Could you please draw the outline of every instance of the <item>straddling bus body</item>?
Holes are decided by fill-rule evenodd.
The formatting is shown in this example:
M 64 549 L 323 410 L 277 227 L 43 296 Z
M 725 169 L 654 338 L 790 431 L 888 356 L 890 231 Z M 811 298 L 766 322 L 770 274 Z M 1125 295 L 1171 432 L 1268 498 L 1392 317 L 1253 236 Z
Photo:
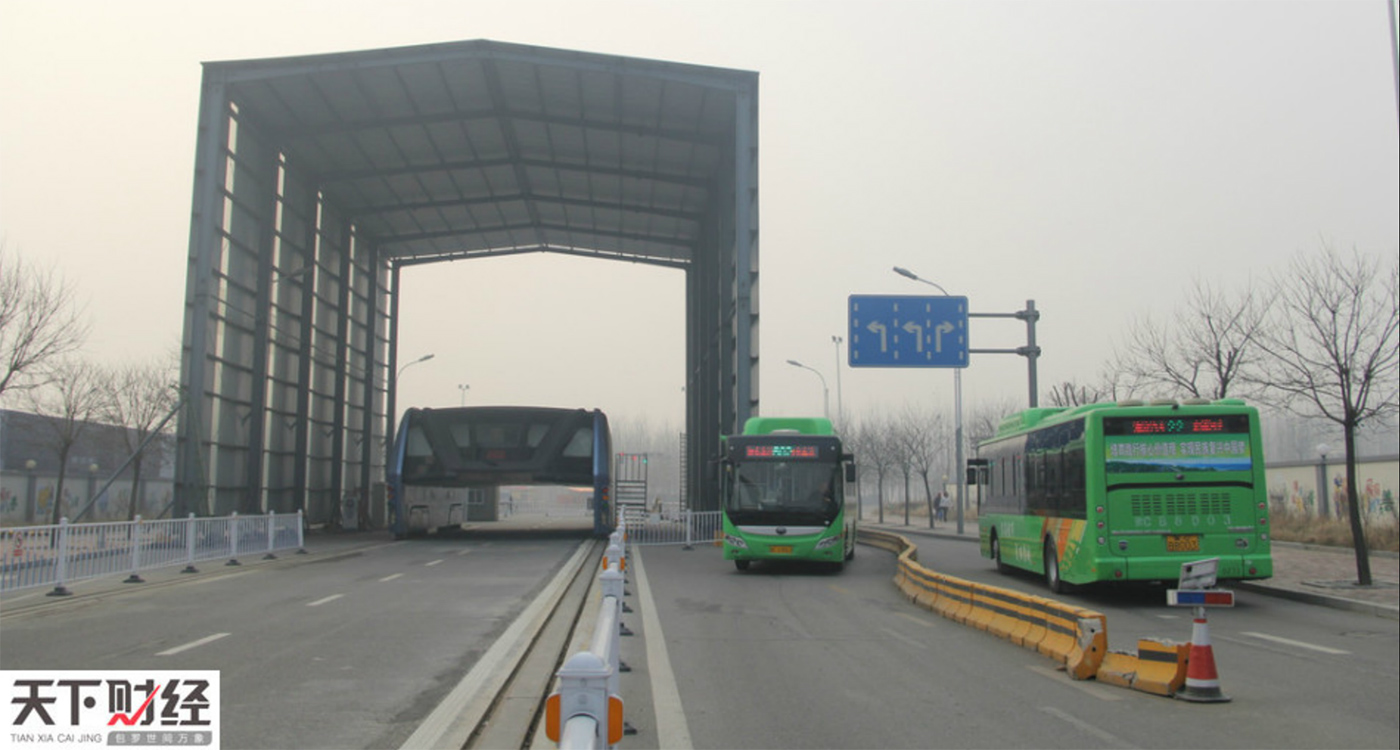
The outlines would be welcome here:
M 1043 575 L 1049 588 L 1058 593 L 1068 585 L 1108 581 L 1177 581 L 1182 563 L 1218 557 L 1220 580 L 1261 579 L 1273 575 L 1265 473 L 1257 411 L 1239 399 L 1100 403 L 1076 407 L 1028 409 L 1005 418 L 994 437 L 980 444 L 978 457 L 969 461 L 968 481 L 979 485 L 979 530 L 982 555 L 993 559 L 999 569 L 1019 568 Z

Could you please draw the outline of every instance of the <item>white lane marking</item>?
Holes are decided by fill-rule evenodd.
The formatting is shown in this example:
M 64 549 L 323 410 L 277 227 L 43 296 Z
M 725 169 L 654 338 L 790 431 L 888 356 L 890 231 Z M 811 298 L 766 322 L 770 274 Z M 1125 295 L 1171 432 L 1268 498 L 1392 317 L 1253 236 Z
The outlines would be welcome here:
M 1064 685 L 1075 688 L 1103 701 L 1119 701 L 1123 698 L 1111 689 L 1097 683 L 1075 680 L 1068 676 L 1066 672 L 1037 665 L 1026 665 L 1027 669 Z
M 379 578 L 379 582 L 386 582 L 394 580 L 403 576 L 403 573 L 396 573 L 380 579 Z
M 306 606 L 311 607 L 316 607 L 343 597 L 345 594 L 334 594 L 312 602 L 307 603 Z
M 881 630 L 889 636 L 906 644 L 920 649 L 927 650 L 929 646 L 914 639 L 899 633 L 891 629 L 882 627 Z
M 441 564 L 444 560 L 438 559 L 425 563 L 424 567 L 430 567 L 435 566 Z
M 642 547 L 637 547 L 629 561 L 636 577 L 645 637 L 647 667 L 650 674 L 654 716 L 659 747 L 687 750 L 693 747 L 686 717 L 680 698 L 659 618 L 653 602 L 643 563 Z
M 464 556 L 471 553 L 474 550 L 468 549 L 464 549 L 456 552 L 457 556 Z
M 933 623 L 927 618 L 917 617 L 908 613 L 900 612 L 898 616 L 919 624 L 925 627 L 933 628 Z
M 1042 712 L 1060 719 L 1074 726 L 1082 731 L 1099 739 L 1110 747 L 1125 748 L 1135 748 L 1135 746 L 1116 736 L 1055 707 L 1046 706 L 1038 709 Z
M 1351 652 L 1344 650 L 1318 645 L 1257 632 L 1243 632 L 1240 634 L 1269 641 L 1276 643 L 1288 645 L 1300 648 L 1309 649 L 1333 655 L 1341 655 L 1350 654 Z
M 1155 616 L 1160 619 L 1169 620 L 1175 620 L 1180 619 L 1180 615 L 1164 614 L 1159 614 Z
M 167 656 L 172 655 L 201 646 L 228 636 L 231 633 L 217 633 L 195 641 L 157 653 L 156 656 Z

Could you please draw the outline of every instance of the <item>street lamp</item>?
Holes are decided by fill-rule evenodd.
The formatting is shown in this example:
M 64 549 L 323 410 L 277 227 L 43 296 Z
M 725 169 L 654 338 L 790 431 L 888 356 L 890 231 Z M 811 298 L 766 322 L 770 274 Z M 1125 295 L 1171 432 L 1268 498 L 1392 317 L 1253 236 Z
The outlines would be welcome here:
M 401 376 L 404 371 L 405 370 L 413 365 L 433 359 L 436 354 L 430 353 L 419 358 L 409 362 L 402 366 L 398 371 L 396 377 Z
M 955 471 L 958 478 L 957 489 L 957 533 L 961 535 L 964 531 L 964 510 L 966 491 L 966 474 L 964 463 L 962 410 L 961 368 L 954 368 L 955 407 Z M 943 296 L 951 296 L 941 285 L 922 278 L 908 269 L 896 266 L 892 269 L 898 274 L 909 279 L 930 285 L 939 290 Z
M 840 428 L 844 430 L 844 412 L 841 391 L 841 381 L 840 377 L 841 363 L 841 345 L 844 340 L 841 336 L 834 335 L 831 337 L 835 348 L 835 367 L 838 397 L 838 401 L 837 422 Z
M 824 396 L 824 416 L 830 421 L 829 402 L 829 393 L 824 376 L 817 370 L 794 360 L 788 359 L 787 364 L 813 372 L 818 376 L 822 383 Z
M 461 401 L 460 405 L 464 407 L 465 405 L 465 400 L 467 392 L 470 388 L 470 384 L 460 384 L 457 386 L 461 395 Z

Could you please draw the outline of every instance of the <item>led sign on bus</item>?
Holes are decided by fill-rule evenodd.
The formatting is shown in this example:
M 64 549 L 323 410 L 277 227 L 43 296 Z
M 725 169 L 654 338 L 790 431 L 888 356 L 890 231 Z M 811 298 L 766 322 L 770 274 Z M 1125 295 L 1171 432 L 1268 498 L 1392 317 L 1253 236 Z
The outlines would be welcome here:
M 1126 426 L 1127 434 L 1196 434 L 1225 432 L 1225 421 L 1221 418 L 1196 418 L 1194 419 L 1137 419 L 1129 420 Z
M 811 445 L 795 445 L 777 444 L 775 445 L 751 445 L 745 446 L 745 458 L 756 459 L 818 459 L 818 447 Z
M 1104 435 L 1164 435 L 1249 433 L 1248 417 L 1244 415 L 1227 415 L 1222 416 L 1170 417 L 1109 417 L 1104 419 Z
M 1106 417 L 1103 423 L 1105 468 L 1109 474 L 1130 474 L 1152 472 L 1248 471 L 1253 467 L 1248 418 L 1242 414 L 1225 416 L 1143 418 L 1135 417 Z

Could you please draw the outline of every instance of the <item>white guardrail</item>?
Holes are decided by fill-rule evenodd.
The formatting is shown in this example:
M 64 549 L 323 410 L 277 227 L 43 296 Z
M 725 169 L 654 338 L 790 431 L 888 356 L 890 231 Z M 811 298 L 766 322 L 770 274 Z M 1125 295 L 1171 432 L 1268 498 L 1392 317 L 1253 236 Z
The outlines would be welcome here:
M 602 600 L 599 605 L 590 648 L 572 655 L 557 672 L 560 688 L 546 700 L 546 735 L 563 750 L 572 750 L 615 747 L 624 734 L 623 704 L 619 691 L 621 617 L 626 565 L 626 523 L 624 519 L 610 536 L 599 578 Z
M 50 596 L 70 595 L 67 585 L 74 581 L 128 573 L 127 583 L 143 583 L 139 572 L 181 564 L 186 566 L 182 572 L 196 573 L 195 563 L 226 559 L 226 565 L 239 565 L 238 556 L 263 553 L 263 559 L 275 558 L 274 551 L 292 549 L 305 553 L 301 511 L 294 514 L 251 516 L 239 516 L 144 520 L 139 517 L 130 522 L 70 524 L 65 517 L 56 525 L 17 527 L 0 530 L 0 593 L 42 586 L 53 586 Z
M 674 545 L 684 545 L 687 549 L 697 544 L 713 544 L 721 539 L 723 524 L 722 511 L 691 511 L 653 512 L 639 506 L 619 506 L 621 521 L 626 527 L 626 543 L 637 546 Z

